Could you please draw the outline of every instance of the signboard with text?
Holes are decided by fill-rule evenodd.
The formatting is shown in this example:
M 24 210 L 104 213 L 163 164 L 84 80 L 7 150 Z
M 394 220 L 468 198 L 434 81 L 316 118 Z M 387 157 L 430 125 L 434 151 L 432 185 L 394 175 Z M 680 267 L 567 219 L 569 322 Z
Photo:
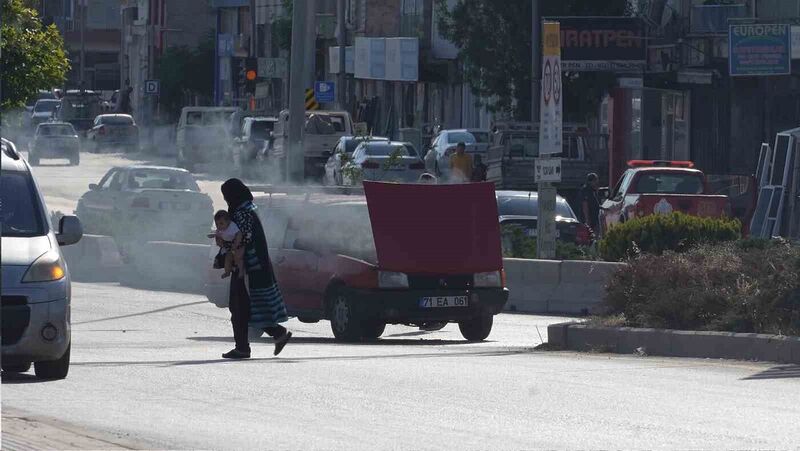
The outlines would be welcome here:
M 559 24 L 554 22 L 544 22 L 543 27 L 542 71 L 540 103 L 540 120 L 539 153 L 543 155 L 562 153 L 562 78 L 560 52 L 560 43 Z
M 731 76 L 758 76 L 787 75 L 791 73 L 791 62 L 792 50 L 791 29 L 788 24 L 744 24 L 740 25 L 729 25 L 729 68 Z
M 545 182 L 556 183 L 561 182 L 561 171 L 562 167 L 561 162 L 561 158 L 535 158 L 535 169 L 534 174 L 536 183 Z
M 639 73 L 645 71 L 647 64 L 647 44 L 644 24 L 640 19 L 632 17 L 559 17 L 551 19 L 560 23 L 561 53 L 564 71 L 605 71 L 621 73 L 630 72 Z

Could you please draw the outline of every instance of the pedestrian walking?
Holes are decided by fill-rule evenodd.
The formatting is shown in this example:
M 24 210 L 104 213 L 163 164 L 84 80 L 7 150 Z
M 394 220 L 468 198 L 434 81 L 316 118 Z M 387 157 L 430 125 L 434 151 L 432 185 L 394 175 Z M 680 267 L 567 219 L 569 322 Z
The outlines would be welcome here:
M 580 220 L 589 227 L 597 233 L 599 224 L 599 213 L 600 209 L 599 194 L 599 176 L 595 173 L 589 173 L 586 179 L 586 183 L 579 189 Z
M 486 165 L 482 161 L 481 155 L 475 155 L 474 160 L 474 167 L 472 172 L 471 181 L 474 182 L 483 182 L 487 180 L 487 173 L 488 169 Z
M 237 273 L 231 279 L 229 308 L 236 347 L 221 356 L 231 359 L 244 359 L 250 357 L 250 348 L 248 334 L 248 328 L 263 330 L 275 340 L 274 355 L 278 355 L 292 337 L 292 333 L 280 324 L 288 320 L 286 309 L 271 263 L 268 252 L 268 246 L 263 228 L 256 211 L 251 191 L 241 180 L 233 178 L 226 181 L 220 189 L 229 208 L 229 214 L 241 233 L 244 256 L 244 268 L 236 268 L 235 271 L 245 271 L 246 278 L 240 278 Z
M 459 142 L 456 147 L 456 151 L 450 158 L 451 177 L 453 181 L 461 183 L 468 182 L 471 178 L 473 170 L 473 164 L 472 157 L 468 154 L 466 154 L 466 144 L 463 142 Z

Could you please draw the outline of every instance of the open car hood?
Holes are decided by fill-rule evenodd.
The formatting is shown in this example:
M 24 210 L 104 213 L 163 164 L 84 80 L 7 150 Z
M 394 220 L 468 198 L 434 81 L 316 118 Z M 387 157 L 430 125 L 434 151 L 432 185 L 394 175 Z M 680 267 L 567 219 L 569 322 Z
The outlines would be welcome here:
M 503 265 L 497 206 L 493 183 L 479 183 L 451 185 L 396 184 L 391 183 L 363 182 L 380 269 L 407 273 L 439 275 L 468 274 L 501 270 Z

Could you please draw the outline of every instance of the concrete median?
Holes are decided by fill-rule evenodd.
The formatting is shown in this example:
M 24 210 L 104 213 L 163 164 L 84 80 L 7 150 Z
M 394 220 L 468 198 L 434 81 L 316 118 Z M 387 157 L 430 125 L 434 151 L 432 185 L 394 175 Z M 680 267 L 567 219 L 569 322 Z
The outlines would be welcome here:
M 139 287 L 184 292 L 200 293 L 204 291 L 205 278 L 208 264 L 209 245 L 156 241 L 152 241 L 131 247 L 129 251 L 130 262 L 126 271 L 124 283 Z
M 72 279 L 81 282 L 118 282 L 123 263 L 116 243 L 113 237 L 97 235 L 83 235 L 82 239 L 74 245 L 61 247 L 61 249 L 68 266 Z
M 613 273 L 624 267 L 626 264 L 588 261 L 568 261 L 505 259 L 504 264 L 510 296 L 505 310 L 517 312 L 532 313 L 586 314 L 599 312 L 605 296 L 606 284 Z

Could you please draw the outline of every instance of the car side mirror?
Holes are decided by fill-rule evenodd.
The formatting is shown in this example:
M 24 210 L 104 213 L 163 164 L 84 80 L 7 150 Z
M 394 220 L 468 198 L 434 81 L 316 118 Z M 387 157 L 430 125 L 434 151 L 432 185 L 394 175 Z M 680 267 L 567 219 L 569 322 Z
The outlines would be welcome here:
M 77 216 L 64 216 L 60 219 L 58 231 L 56 238 L 60 246 L 68 246 L 79 242 L 82 237 L 83 232 L 81 223 Z
M 323 151 L 322 154 L 324 157 L 329 158 L 334 155 L 332 151 Z
M 607 200 L 608 199 L 610 194 L 610 190 L 609 187 L 600 187 L 598 191 L 599 196 L 601 201 L 603 200 Z
M 99 187 L 96 183 L 93 183 L 89 184 L 89 190 L 94 191 L 95 191 L 99 189 Z

